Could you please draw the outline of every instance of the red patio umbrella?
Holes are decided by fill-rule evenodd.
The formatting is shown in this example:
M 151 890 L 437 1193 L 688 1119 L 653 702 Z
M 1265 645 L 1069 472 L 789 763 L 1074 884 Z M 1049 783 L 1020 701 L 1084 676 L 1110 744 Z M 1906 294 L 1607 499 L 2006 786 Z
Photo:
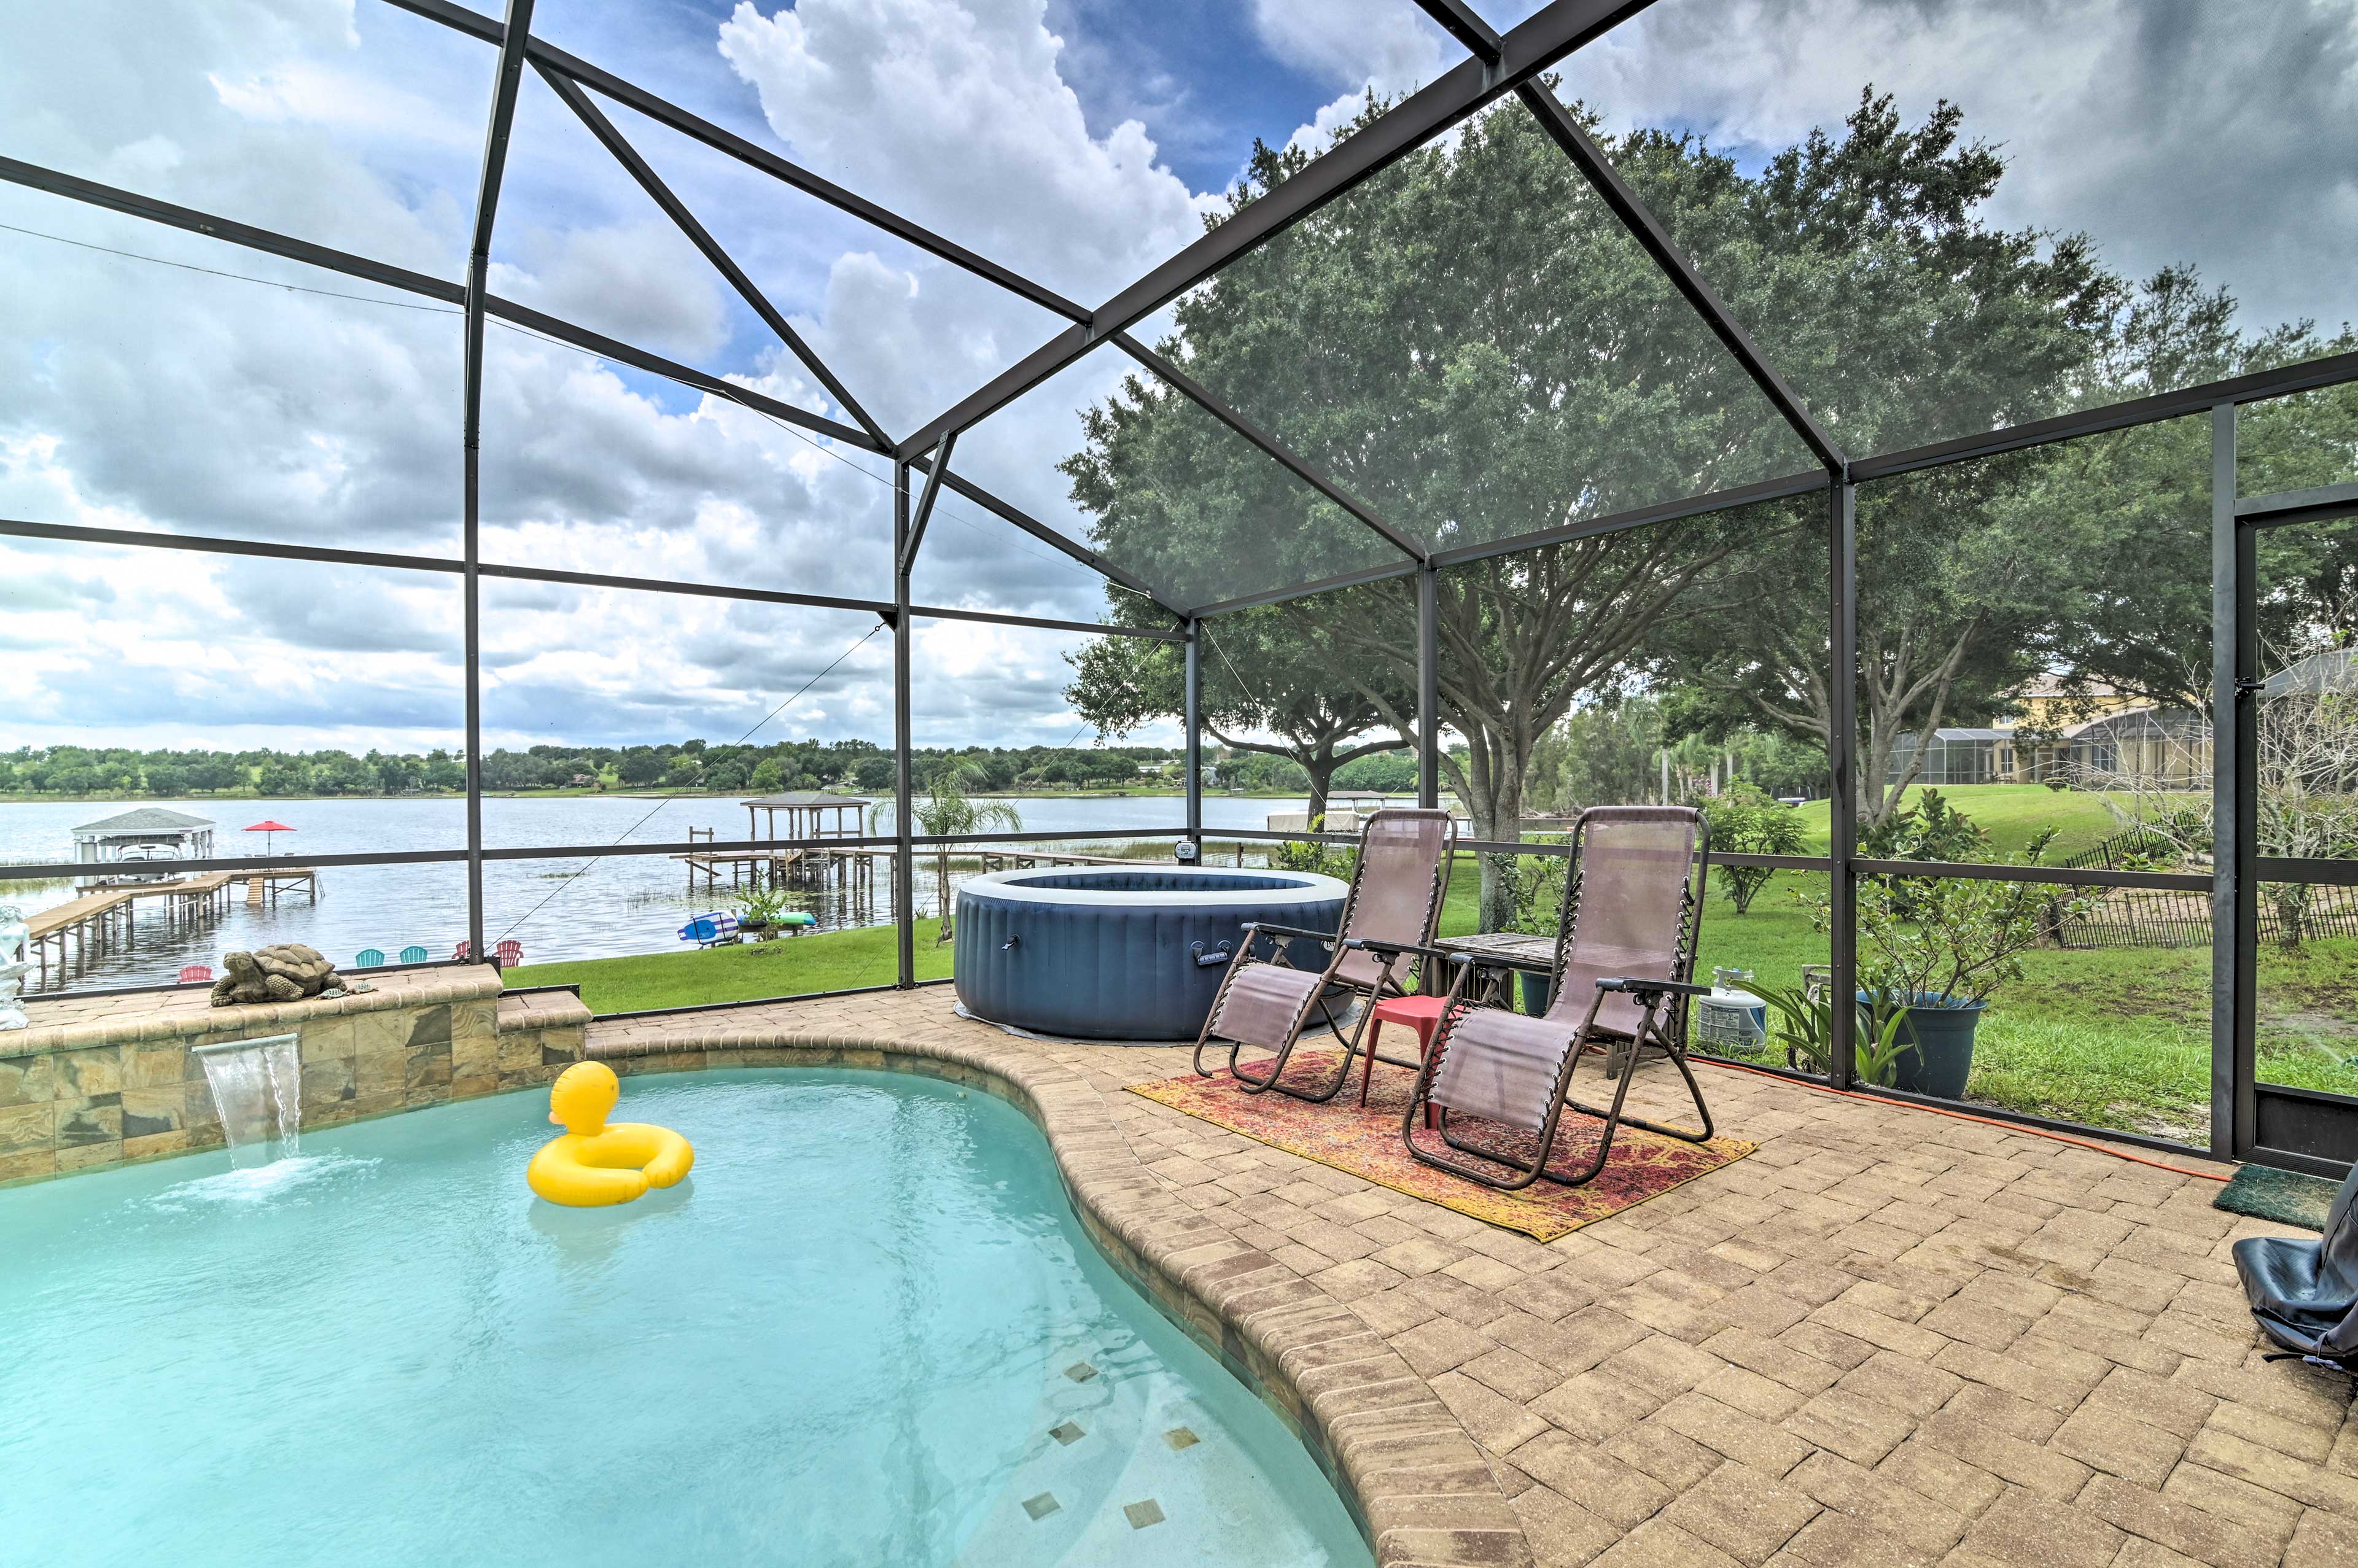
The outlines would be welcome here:
M 260 823 L 249 827 L 243 831 L 252 832 L 264 832 L 267 837 L 284 831 L 295 831 L 292 827 L 272 819 L 266 819 Z M 275 844 L 275 836 L 265 838 L 265 853 L 275 853 L 275 849 L 267 847 Z

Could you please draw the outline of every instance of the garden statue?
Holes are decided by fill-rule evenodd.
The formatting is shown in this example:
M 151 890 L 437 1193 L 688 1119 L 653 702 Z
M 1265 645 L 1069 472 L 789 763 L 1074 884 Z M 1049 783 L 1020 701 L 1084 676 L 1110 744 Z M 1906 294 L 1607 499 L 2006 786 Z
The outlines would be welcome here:
M 34 967 L 29 960 L 29 931 L 14 907 L 0 904 L 0 1031 L 25 1029 L 30 1022 L 18 1000 L 23 979 Z
M 336 972 L 333 963 L 314 948 L 301 944 L 280 944 L 248 951 L 233 951 L 222 956 L 226 974 L 215 982 L 211 996 L 211 1005 L 217 1007 L 340 996 L 348 991 L 365 991 L 374 989 L 365 982 L 348 982 Z

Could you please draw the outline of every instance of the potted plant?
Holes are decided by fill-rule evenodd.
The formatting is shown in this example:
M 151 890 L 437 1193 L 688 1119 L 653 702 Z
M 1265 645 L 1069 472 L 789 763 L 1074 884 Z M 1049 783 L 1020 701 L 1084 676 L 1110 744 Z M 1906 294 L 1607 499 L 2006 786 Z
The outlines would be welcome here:
M 1511 899 L 1512 914 L 1502 928 L 1508 932 L 1553 940 L 1559 936 L 1566 860 L 1554 857 L 1520 857 L 1493 853 L 1489 858 L 1498 882 Z M 1552 1000 L 1552 977 L 1520 970 L 1518 974 L 1522 1011 L 1532 1016 L 1544 1015 Z M 1562 842 L 1558 838 L 1533 841 Z
M 736 895 L 739 931 L 763 940 L 786 911 L 791 902 L 784 890 L 773 886 L 754 888 Z
M 1978 1022 L 1999 988 L 2021 977 L 2020 955 L 2048 936 L 2062 919 L 2084 916 L 2088 904 L 2068 887 L 2026 881 L 1923 877 L 1862 878 L 1857 899 L 1860 987 L 1855 998 L 1861 1017 L 1856 1062 L 1861 1078 L 1909 1092 L 1946 1098 L 1962 1098 L 1969 1077 Z M 2042 829 L 2014 864 L 2038 866 L 2056 829 Z M 1831 902 L 1812 900 L 1818 930 L 1831 930 Z

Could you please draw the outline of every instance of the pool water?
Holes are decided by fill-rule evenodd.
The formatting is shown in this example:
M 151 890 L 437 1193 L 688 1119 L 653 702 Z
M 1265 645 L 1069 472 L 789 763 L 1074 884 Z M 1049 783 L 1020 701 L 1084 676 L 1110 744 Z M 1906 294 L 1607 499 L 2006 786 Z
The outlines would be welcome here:
M 1363 1564 L 1370 1556 L 1331 1487 L 1279 1420 L 1109 1268 L 1077 1228 L 1041 1134 L 1019 1111 L 979 1091 L 894 1074 L 781 1069 L 626 1079 L 619 1118 L 676 1127 L 696 1144 L 697 1167 L 683 1186 L 612 1210 L 560 1210 L 528 1195 L 523 1168 L 550 1128 L 545 1092 L 508 1095 L 305 1134 L 299 1159 L 234 1172 L 222 1151 L 0 1192 L 0 1559 L 28 1563 L 317 1563 Z

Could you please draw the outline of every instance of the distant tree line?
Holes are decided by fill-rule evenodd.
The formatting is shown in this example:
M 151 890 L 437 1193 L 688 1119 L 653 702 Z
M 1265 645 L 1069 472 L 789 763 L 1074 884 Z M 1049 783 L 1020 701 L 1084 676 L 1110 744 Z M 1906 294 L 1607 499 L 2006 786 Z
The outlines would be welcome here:
M 458 794 L 465 789 L 465 757 L 447 749 L 416 753 L 328 750 L 306 752 L 92 748 L 62 745 L 0 752 L 0 795 L 183 798 L 207 795 L 377 797 Z M 490 751 L 482 759 L 483 787 L 488 791 L 655 789 L 760 793 L 834 788 L 889 795 L 894 784 L 891 750 L 867 740 L 730 745 L 692 739 L 676 743 L 622 747 L 546 745 Z M 936 768 L 956 762 L 982 790 L 1084 789 L 1178 784 L 1177 752 L 1165 747 L 920 749 L 913 757 L 916 788 L 925 789 Z

